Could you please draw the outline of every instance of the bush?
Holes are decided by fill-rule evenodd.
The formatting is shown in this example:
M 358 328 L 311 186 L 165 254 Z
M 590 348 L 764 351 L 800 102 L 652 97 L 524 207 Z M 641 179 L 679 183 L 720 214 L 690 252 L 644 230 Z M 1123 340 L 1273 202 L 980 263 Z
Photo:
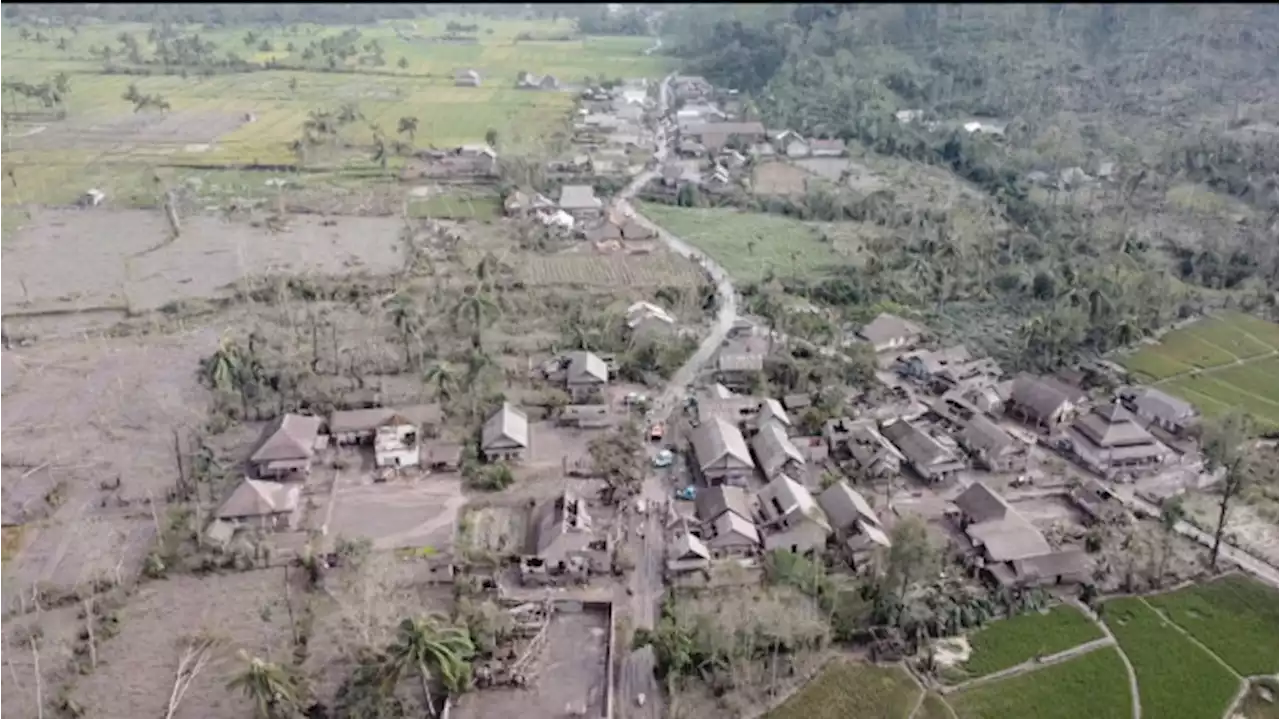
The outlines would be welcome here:
M 502 491 L 514 483 L 514 478 L 508 466 L 504 462 L 477 468 L 468 479 L 468 484 L 471 488 L 483 491 Z

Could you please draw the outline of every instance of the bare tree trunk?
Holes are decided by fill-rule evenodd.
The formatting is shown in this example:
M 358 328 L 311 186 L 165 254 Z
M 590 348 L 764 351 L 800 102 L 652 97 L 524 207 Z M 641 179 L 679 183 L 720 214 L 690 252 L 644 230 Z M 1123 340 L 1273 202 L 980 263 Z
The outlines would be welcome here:
M 94 608 L 94 598 L 91 596 L 85 598 L 83 603 L 85 614 L 86 629 L 90 660 L 91 665 L 91 669 L 96 670 L 97 663 L 96 654 L 96 645 L 95 626 L 96 620 Z
M 36 638 L 32 637 L 29 641 L 33 657 L 33 667 L 35 682 L 35 693 L 37 712 L 37 719 L 43 719 L 43 690 L 40 666 L 40 658 Z

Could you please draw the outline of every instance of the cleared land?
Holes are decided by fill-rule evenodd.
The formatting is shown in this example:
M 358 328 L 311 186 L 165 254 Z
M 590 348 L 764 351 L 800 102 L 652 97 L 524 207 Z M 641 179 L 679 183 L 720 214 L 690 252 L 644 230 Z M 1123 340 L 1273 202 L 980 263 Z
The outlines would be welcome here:
M 1272 637 L 1280 633 L 1280 614 L 1277 610 L 1280 600 L 1275 589 L 1241 576 L 1229 576 L 1210 582 L 1147 598 L 1147 602 L 1202 643 L 1243 676 L 1275 674 L 1277 670 L 1277 658 L 1269 643 L 1257 641 L 1261 637 Z
M 1025 614 L 992 623 L 969 636 L 973 655 L 959 668 L 966 678 L 975 678 L 994 673 L 1040 656 L 1048 656 L 1103 637 L 1102 631 L 1082 613 L 1072 606 L 1060 605 L 1043 614 L 1037 613 Z
M 834 273 L 853 264 L 851 258 L 832 243 L 824 242 L 819 225 L 770 214 L 744 212 L 722 208 L 684 208 L 645 202 L 642 211 L 655 222 L 706 252 L 737 279 L 748 281 L 758 280 L 772 270 L 780 276 L 810 276 Z
M 1202 320 L 1163 336 L 1157 344 L 1145 346 L 1122 360 L 1126 367 L 1140 380 L 1153 383 L 1193 403 L 1206 415 L 1213 416 L 1236 406 L 1251 414 L 1263 427 L 1275 429 L 1279 397 L 1276 353 L 1280 340 L 1277 326 L 1250 315 L 1230 312 Z
M 1144 716 L 1195 719 L 1219 719 L 1227 709 L 1239 686 L 1238 679 L 1207 653 L 1171 626 L 1139 598 L 1121 598 L 1106 602 L 1104 618 L 1135 670 Z M 1076 716 L 1094 716 L 1087 712 Z M 1118 669 L 1117 674 L 1123 677 L 1123 670 Z
M 1020 716 L 1033 716 L 1039 719 L 1131 719 L 1131 705 L 1125 669 L 1118 653 L 1113 647 L 1107 647 L 1061 663 L 956 693 L 948 699 L 959 719 L 1003 719 Z M 1183 714 L 1153 713 L 1149 716 L 1190 716 Z
M 1280 714 L 1276 704 L 1277 690 L 1277 682 L 1273 679 L 1265 679 L 1252 682 L 1248 692 L 1238 706 L 1234 710 L 1236 714 L 1244 719 L 1276 719 Z
M 830 665 L 816 678 L 780 706 L 767 714 L 767 719 L 842 719 L 853 716 L 868 719 L 905 719 L 917 703 L 921 690 L 900 667 L 883 667 L 838 660 Z

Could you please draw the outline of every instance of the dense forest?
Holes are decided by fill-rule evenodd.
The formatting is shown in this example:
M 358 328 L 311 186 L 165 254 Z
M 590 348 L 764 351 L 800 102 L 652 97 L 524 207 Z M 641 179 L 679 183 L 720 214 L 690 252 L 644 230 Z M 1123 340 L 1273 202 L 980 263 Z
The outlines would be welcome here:
M 664 14 L 662 34 L 687 71 L 739 91 L 767 127 L 853 141 L 875 153 L 948 170 L 990 197 L 1000 215 L 982 229 L 963 228 L 945 212 L 903 212 L 892 191 L 833 197 L 810 192 L 800 213 L 827 220 L 872 218 L 894 231 L 873 247 L 867 273 L 788 283 L 817 298 L 858 306 L 888 299 L 943 311 L 949 305 L 969 317 L 999 313 L 1021 330 L 1016 343 L 1028 364 L 1054 365 L 1084 351 L 1105 351 L 1204 308 L 1228 304 L 1274 316 L 1277 284 L 1277 54 L 1277 8 L 1273 5 L 794 5 L 694 5 Z M 1098 173 L 1103 165 L 1115 167 L 1114 182 L 1081 198 L 1080 193 L 1037 191 L 1027 177 L 1072 172 Z M 957 124 L 977 119 L 1005 128 L 999 136 L 964 132 Z M 902 110 L 916 111 L 913 123 L 894 117 Z

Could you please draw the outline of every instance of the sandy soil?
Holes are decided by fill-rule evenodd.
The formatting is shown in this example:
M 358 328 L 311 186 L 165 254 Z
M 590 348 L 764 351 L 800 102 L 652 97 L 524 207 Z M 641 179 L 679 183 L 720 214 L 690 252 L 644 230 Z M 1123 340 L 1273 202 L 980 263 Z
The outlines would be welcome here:
M 464 695 L 453 715 L 461 719 L 488 719 L 492 717 L 552 717 L 569 716 L 570 707 L 586 711 L 578 716 L 593 717 L 605 715 L 606 671 L 608 632 L 608 618 L 603 612 L 585 611 L 578 613 L 559 611 L 552 618 L 546 649 L 535 671 L 538 676 L 531 691 L 507 688 L 483 690 Z
M 5 598 L 36 581 L 50 581 L 65 587 L 120 569 L 127 578 L 144 552 L 155 523 L 142 503 L 149 496 L 162 501 L 176 479 L 172 429 L 192 427 L 205 420 L 205 393 L 195 381 L 196 361 L 217 338 L 210 332 L 191 332 L 174 336 L 49 342 L 3 353 L 4 410 L 0 428 L 4 438 L 5 514 L 8 521 L 29 522 L 48 516 L 24 536 L 26 547 L 4 569 Z M 99 485 L 120 478 L 120 489 L 109 493 Z
M 1254 507 L 1238 500 L 1228 513 L 1228 535 L 1233 535 L 1238 544 L 1266 558 L 1273 564 L 1280 564 L 1280 528 L 1275 521 L 1266 517 Z M 1210 532 L 1216 526 L 1220 496 L 1199 492 L 1191 492 L 1184 498 L 1184 509 Z
M 337 536 L 370 538 L 377 549 L 416 548 L 430 548 L 438 552 L 452 551 L 457 516 L 466 499 L 461 492 L 461 480 L 429 476 L 422 479 L 405 482 L 395 481 L 384 484 L 339 485 L 332 500 L 334 504 L 328 523 L 328 533 Z
M 0 651 L 3 656 L 4 701 L 0 708 L 0 716 L 4 719 L 27 719 L 38 716 L 35 677 L 37 652 L 44 699 L 48 699 L 51 690 L 64 675 L 68 663 L 72 658 L 78 634 L 85 624 L 76 617 L 81 607 L 77 605 L 6 620 L 3 627 L 4 641 Z M 36 652 L 32 652 L 31 641 L 34 637 Z
M 3 308 L 6 315 L 105 307 L 126 308 L 136 311 L 158 308 L 174 300 L 214 296 L 243 276 L 279 273 L 346 274 L 362 270 L 381 273 L 400 267 L 398 236 L 400 221 L 394 218 L 344 218 L 327 227 L 321 217 L 295 216 L 279 235 L 241 222 L 228 222 L 213 216 L 184 217 L 182 236 L 167 244 L 169 229 L 160 212 L 140 210 L 49 210 L 39 226 L 24 227 L 3 247 Z
M 288 661 L 291 649 L 288 613 L 284 605 L 284 573 L 280 568 L 210 577 L 206 579 L 180 577 L 146 584 L 120 613 L 121 633 L 99 648 L 99 668 L 92 674 L 79 678 L 72 693 L 74 700 L 91 709 L 91 715 L 103 719 L 133 719 L 137 717 L 162 715 L 184 639 L 198 632 L 210 632 L 222 641 L 213 659 L 192 684 L 176 719 L 239 719 L 252 713 L 246 699 L 227 690 L 225 685 L 237 669 L 236 652 L 239 648 L 272 661 Z

